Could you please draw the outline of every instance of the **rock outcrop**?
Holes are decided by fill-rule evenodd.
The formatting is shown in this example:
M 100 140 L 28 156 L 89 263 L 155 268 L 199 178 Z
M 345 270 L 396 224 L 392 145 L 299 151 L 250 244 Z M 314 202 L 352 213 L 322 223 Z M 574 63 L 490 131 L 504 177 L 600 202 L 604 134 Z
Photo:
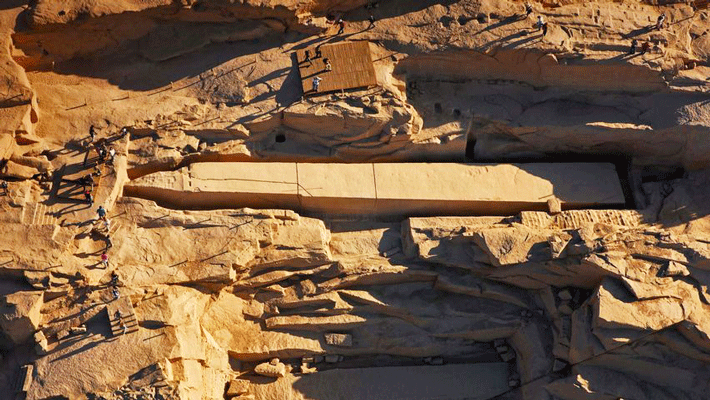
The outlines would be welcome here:
M 532 1 L 529 13 L 521 1 L 211 0 L 17 0 L 0 6 L 0 392 L 32 400 L 61 398 L 144 399 L 443 399 L 508 397 L 529 400 L 584 399 L 706 399 L 710 377 L 710 325 L 708 303 L 710 260 L 708 57 L 710 50 L 707 2 Z M 348 54 L 335 53 L 331 72 L 316 49 L 340 41 L 359 41 L 369 47 L 375 86 L 336 92 L 309 91 L 313 77 L 348 80 Z M 305 62 L 316 75 L 301 76 Z

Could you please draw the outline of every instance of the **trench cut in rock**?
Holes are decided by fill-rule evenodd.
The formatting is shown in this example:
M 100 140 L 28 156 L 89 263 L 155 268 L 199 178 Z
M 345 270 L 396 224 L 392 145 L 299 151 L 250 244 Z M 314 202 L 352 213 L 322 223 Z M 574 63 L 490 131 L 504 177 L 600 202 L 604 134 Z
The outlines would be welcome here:
M 154 173 L 134 180 L 124 187 L 124 195 L 153 200 L 164 207 L 180 209 L 257 208 L 285 208 L 308 214 L 349 215 L 371 215 L 381 217 L 395 217 L 421 215 L 509 215 L 524 211 L 547 211 L 547 200 L 554 196 L 560 200 L 563 210 L 593 207 L 619 207 L 624 205 L 624 195 L 614 165 L 605 163 L 531 164 L 392 163 L 342 164 L 278 163 L 196 163 L 176 171 Z

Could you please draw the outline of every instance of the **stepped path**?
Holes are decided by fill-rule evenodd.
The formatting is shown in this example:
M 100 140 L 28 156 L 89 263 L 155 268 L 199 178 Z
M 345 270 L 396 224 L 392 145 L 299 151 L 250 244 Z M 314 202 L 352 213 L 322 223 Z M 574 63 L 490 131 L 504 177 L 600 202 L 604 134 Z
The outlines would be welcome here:
M 54 225 L 58 223 L 56 215 L 53 206 L 48 206 L 42 203 L 30 203 L 25 206 L 23 222 L 27 225 Z
M 121 297 L 108 303 L 106 308 L 109 318 L 110 325 L 113 336 L 124 335 L 122 321 L 126 328 L 125 334 L 135 333 L 139 330 L 138 322 L 135 313 L 135 311 L 129 298 L 127 297 Z M 117 312 L 121 313 L 119 318 Z

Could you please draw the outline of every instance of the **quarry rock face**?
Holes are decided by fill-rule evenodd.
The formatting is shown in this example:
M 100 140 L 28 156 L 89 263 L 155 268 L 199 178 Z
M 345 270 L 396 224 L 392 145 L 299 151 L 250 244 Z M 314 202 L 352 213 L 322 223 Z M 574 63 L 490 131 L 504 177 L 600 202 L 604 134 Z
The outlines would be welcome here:
M 1 299 L 3 311 L 0 325 L 3 334 L 11 340 L 15 344 L 20 344 L 29 340 L 35 331 L 39 326 L 41 320 L 40 311 L 42 307 L 43 297 L 42 292 L 17 292 L 5 296 Z
M 710 274 L 710 110 L 707 95 L 710 13 L 707 2 L 606 1 L 521 2 L 517 1 L 155 0 L 17 0 L 0 4 L 0 394 L 3 399 L 412 399 L 706 399 L 710 380 Z

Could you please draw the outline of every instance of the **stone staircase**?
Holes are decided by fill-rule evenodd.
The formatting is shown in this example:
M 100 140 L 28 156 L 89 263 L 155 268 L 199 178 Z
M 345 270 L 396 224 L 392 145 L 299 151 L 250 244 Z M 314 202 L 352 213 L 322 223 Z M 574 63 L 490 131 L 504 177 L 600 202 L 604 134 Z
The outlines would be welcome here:
M 54 225 L 58 224 L 58 220 L 55 214 L 52 206 L 48 206 L 42 203 L 27 203 L 24 208 L 23 223 L 27 225 Z
M 106 308 L 108 314 L 112 335 L 115 337 L 120 336 L 124 334 L 121 325 L 122 320 L 126 327 L 125 335 L 127 335 L 138 331 L 139 327 L 135 312 L 129 297 L 119 297 L 121 298 L 109 302 Z M 117 318 L 116 311 L 120 311 L 121 318 Z

